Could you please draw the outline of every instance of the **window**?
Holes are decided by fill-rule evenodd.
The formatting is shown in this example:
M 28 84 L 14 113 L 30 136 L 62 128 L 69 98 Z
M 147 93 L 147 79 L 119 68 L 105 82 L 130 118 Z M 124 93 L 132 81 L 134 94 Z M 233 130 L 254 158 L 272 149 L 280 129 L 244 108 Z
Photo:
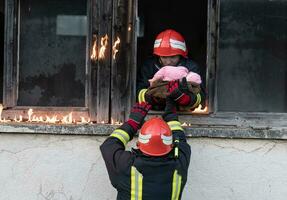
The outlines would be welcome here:
M 255 112 L 262 112 L 287 113 L 287 61 L 286 57 L 287 53 L 287 25 L 286 21 L 287 13 L 287 1 L 267 1 L 263 0 L 257 1 L 220 0 L 220 5 L 219 47 L 218 56 L 217 79 L 217 88 L 218 94 L 217 107 L 218 111 Z
M 213 125 L 242 127 L 268 123 L 278 126 L 286 123 L 287 99 L 287 78 L 286 56 L 287 50 L 286 27 L 286 2 L 261 0 L 254 2 L 243 0 L 193 1 L 192 6 L 188 6 L 188 1 L 166 1 L 134 0 L 130 1 L 94 0 L 51 1 L 41 2 L 35 0 L 27 1 L 5 0 L 5 28 L 4 51 L 4 66 L 3 101 L 7 113 L 14 117 L 16 111 L 26 111 L 30 106 L 45 113 L 52 112 L 73 112 L 80 116 L 91 117 L 92 121 L 108 123 L 118 121 L 122 122 L 128 115 L 130 107 L 135 100 L 136 71 L 142 66 L 144 60 L 152 53 L 153 43 L 157 34 L 168 27 L 177 30 L 185 37 L 190 57 L 199 64 L 207 93 L 208 115 L 181 115 L 182 120 L 201 125 Z M 95 44 L 98 55 L 100 48 L 105 47 L 104 58 L 90 59 Z M 117 51 L 113 48 L 117 42 L 119 45 L 115 47 Z M 102 38 L 107 38 L 104 43 Z
M 59 1 L 53 0 L 41 2 L 34 0 L 29 1 L 23 0 L 16 1 L 6 0 L 5 14 L 6 12 L 5 34 L 3 102 L 5 108 L 4 115 L 13 119 L 15 115 L 27 115 L 27 110 L 32 107 L 36 114 L 48 115 L 52 116 L 55 114 L 66 115 L 73 111 L 73 116 L 79 120 L 81 116 L 88 118 L 95 122 L 105 123 L 123 121 L 128 113 L 134 93 L 135 69 L 134 42 L 135 12 L 135 2 L 129 1 L 122 1 L 102 0 L 98 1 L 86 0 Z M 90 57 L 95 49 L 96 58 Z M 105 43 L 101 40 L 106 37 Z M 103 57 L 98 57 L 102 53 Z
M 18 48 L 19 54 L 18 58 L 19 80 L 17 106 L 48 106 L 71 107 L 85 107 L 86 75 L 86 55 L 87 35 L 88 31 L 87 24 L 87 0 L 68 0 L 60 1 L 54 0 L 44 1 L 40 3 L 36 0 L 29 1 L 20 1 L 19 16 L 19 44 Z
M 199 1 L 193 1 L 189 7 L 190 2 L 182 0 L 177 1 L 167 0 L 154 1 L 148 0 L 138 0 L 138 24 L 139 28 L 138 32 L 137 49 L 137 59 L 138 73 L 144 62 L 148 57 L 152 56 L 154 40 L 159 33 L 167 29 L 173 29 L 180 33 L 184 37 L 188 51 L 188 57 L 192 59 L 199 66 L 204 87 L 206 86 L 205 82 L 206 78 L 207 62 L 207 36 L 210 37 L 207 33 L 207 20 L 208 2 L 207 0 Z

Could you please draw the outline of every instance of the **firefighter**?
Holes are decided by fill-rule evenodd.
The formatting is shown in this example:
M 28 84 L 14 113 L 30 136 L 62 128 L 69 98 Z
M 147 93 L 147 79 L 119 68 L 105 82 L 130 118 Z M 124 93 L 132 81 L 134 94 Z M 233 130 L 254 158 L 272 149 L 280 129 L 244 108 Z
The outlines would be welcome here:
M 199 66 L 193 61 L 187 57 L 188 53 L 186 46 L 185 41 L 182 35 L 174 30 L 168 29 L 159 34 L 156 38 L 154 44 L 153 52 L 153 56 L 145 61 L 143 65 L 140 69 L 138 73 L 137 84 L 137 101 L 140 102 L 146 101 L 150 103 L 153 107 L 152 108 L 156 110 L 163 110 L 165 101 L 162 101 L 162 99 L 158 99 L 149 93 L 149 79 L 152 79 L 154 75 L 161 67 L 166 66 L 182 66 L 186 67 L 189 71 L 194 72 L 200 74 Z M 182 82 L 180 80 L 171 82 L 167 87 L 176 87 L 179 89 L 177 95 L 178 98 L 176 100 L 177 105 L 185 107 L 185 110 L 193 110 L 201 104 L 203 109 L 205 106 L 205 94 L 202 84 L 201 87 L 200 93 L 196 93 L 190 92 L 187 88 L 186 80 L 184 78 Z
M 101 152 L 104 159 L 111 183 L 118 191 L 117 200 L 165 200 L 169 199 L 173 200 L 177 200 L 181 199 L 182 192 L 187 180 L 187 175 L 191 152 L 190 147 L 186 140 L 185 134 L 177 115 L 175 107 L 175 103 L 172 98 L 167 97 L 165 110 L 162 117 L 154 117 L 144 122 L 144 118 L 151 107 L 152 106 L 145 102 L 135 104 L 132 109 L 128 120 L 111 134 L 100 147 Z M 137 148 L 130 151 L 124 150 L 127 144 L 139 129 L 139 133 L 137 143 Z

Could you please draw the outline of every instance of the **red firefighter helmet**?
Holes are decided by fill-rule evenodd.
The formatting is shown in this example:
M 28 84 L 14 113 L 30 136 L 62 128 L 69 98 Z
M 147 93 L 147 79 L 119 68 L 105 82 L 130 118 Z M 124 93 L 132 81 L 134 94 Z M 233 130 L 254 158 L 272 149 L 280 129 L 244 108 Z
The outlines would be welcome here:
M 137 144 L 139 149 L 144 153 L 148 155 L 155 156 L 160 156 L 164 155 L 168 153 L 172 150 L 172 142 L 173 144 L 172 134 L 171 130 L 166 122 L 160 118 L 156 117 L 145 122 L 140 130 Z
M 154 45 L 153 54 L 160 56 L 171 56 L 180 55 L 184 57 L 187 57 L 188 52 L 186 46 L 185 41 L 182 35 L 174 30 L 170 29 L 167 29 L 159 34 L 156 38 Z

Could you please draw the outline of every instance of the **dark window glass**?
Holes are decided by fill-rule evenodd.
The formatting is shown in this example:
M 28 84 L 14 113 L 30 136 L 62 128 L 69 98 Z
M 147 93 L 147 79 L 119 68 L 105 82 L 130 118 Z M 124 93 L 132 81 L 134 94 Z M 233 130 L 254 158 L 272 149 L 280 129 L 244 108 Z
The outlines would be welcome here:
M 87 0 L 50 0 L 46 1 L 32 0 L 22 0 L 20 3 L 19 21 L 20 25 L 19 36 L 19 81 L 18 100 L 17 105 L 22 106 L 71 106 L 80 107 L 85 106 L 85 98 L 86 46 L 87 24 Z
M 260 0 L 255 1 L 245 0 L 221 0 L 220 9 L 219 64 L 217 67 L 218 109 L 220 111 L 266 112 L 287 112 L 287 21 L 287 0 L 278 1 Z

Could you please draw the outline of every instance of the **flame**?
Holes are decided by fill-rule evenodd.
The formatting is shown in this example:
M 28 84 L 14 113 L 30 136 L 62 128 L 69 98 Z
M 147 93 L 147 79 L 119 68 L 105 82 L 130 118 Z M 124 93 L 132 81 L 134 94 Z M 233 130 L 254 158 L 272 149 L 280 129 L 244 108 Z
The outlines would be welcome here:
M 62 120 L 61 121 L 62 123 L 67 124 L 72 124 L 73 123 L 72 112 L 68 114 L 69 115 L 64 116 Z
M 116 48 L 119 47 L 120 42 L 120 38 L 118 36 L 117 39 L 114 44 L 112 48 L 113 50 L 113 59 L 115 59 L 116 55 L 119 50 Z
M 207 106 L 203 109 L 202 110 L 202 105 L 200 105 L 193 111 L 191 112 L 194 113 L 207 113 L 208 111 L 208 107 Z
M 87 119 L 81 116 L 80 117 L 81 120 L 80 121 L 76 121 L 73 117 L 72 112 L 71 112 L 67 115 L 63 116 L 62 119 L 58 119 L 58 116 L 56 115 L 52 115 L 54 116 L 50 117 L 46 115 L 45 118 L 45 120 L 43 116 L 37 116 L 33 115 L 33 109 L 29 108 L 27 112 L 28 116 L 28 120 L 25 121 L 36 123 L 42 122 L 43 123 L 50 123 L 75 124 L 93 124 L 93 122 L 91 122 L 90 118 L 87 118 Z M 16 116 L 14 116 L 14 119 L 7 119 L 7 121 L 4 117 L 2 120 L 3 106 L 4 105 L 0 104 L 0 122 L 9 122 L 13 121 L 18 123 L 24 121 L 22 115 Z M 208 112 L 208 108 L 207 106 L 203 109 L 201 109 L 202 107 L 200 104 L 199 107 L 195 109 L 192 113 L 206 113 Z M 115 121 L 112 117 L 111 122 L 111 124 L 114 125 L 122 125 L 123 123 L 119 121 Z M 182 126 L 191 126 L 191 124 L 189 123 L 184 122 L 183 124 L 182 122 Z M 102 121 L 98 123 L 106 124 L 105 123 L 105 121 Z
M 32 114 L 34 114 L 33 109 L 29 108 L 27 112 L 28 118 L 26 121 L 27 122 L 33 122 L 40 123 L 38 122 L 47 123 L 51 123 L 56 124 L 54 123 L 71 124 L 89 124 L 87 123 L 93 124 L 93 122 L 91 122 L 90 118 L 85 119 L 84 117 L 80 116 L 81 121 L 76 121 L 76 119 L 73 119 L 73 116 L 71 111 L 68 115 L 63 116 L 62 119 L 58 119 L 58 116 L 56 115 L 52 115 L 54 116 L 50 117 L 46 115 L 45 118 L 45 120 L 43 116 L 37 116 Z M 19 117 L 15 116 L 14 115 L 14 119 L 10 120 L 11 119 L 2 119 L 3 107 L 2 103 L 1 105 L 0 103 L 0 122 L 9 122 L 13 121 L 18 123 L 24 121 L 22 115 L 19 115 Z M 208 109 L 208 107 L 205 107 L 202 111 L 201 109 L 201 105 L 198 105 L 200 106 L 191 113 L 207 113 Z M 114 125 L 122 125 L 123 123 L 119 121 L 115 121 L 114 119 L 111 119 L 111 124 Z M 186 126 L 190 126 L 190 124 L 184 123 L 181 125 Z M 106 124 L 105 123 L 107 122 L 103 121 L 102 121 L 98 123 Z
M 90 118 L 85 119 L 85 118 L 81 116 L 81 121 L 79 121 L 79 122 L 74 119 L 73 120 L 72 112 L 71 112 L 67 115 L 63 116 L 62 119 L 58 119 L 58 117 L 57 115 L 53 115 L 52 117 L 46 115 L 46 117 L 33 115 L 34 114 L 33 109 L 29 108 L 27 112 L 28 116 L 28 119 L 24 121 L 27 121 L 25 122 L 42 123 L 51 123 L 56 124 L 54 123 L 71 124 L 85 124 L 92 123 L 90 119 Z M 17 116 L 15 115 L 13 119 L 2 119 L 3 104 L 0 104 L 0 122 L 11 122 L 11 121 L 19 123 L 22 122 L 24 122 L 23 117 L 22 115 Z M 104 123 L 103 121 L 102 123 Z
M 33 109 L 30 108 L 28 111 L 28 122 L 31 122 L 32 121 L 31 117 L 33 113 Z
M 94 36 L 93 35 L 94 41 L 92 49 L 92 53 L 91 58 L 94 62 L 95 61 L 98 59 L 97 56 L 97 38 L 98 37 Z
M 111 124 L 114 125 L 122 125 L 123 123 L 119 121 L 114 121 L 113 117 L 112 119 L 111 117 Z
M 81 120 L 80 122 L 77 122 L 77 124 L 86 124 L 91 123 L 90 118 L 87 119 L 87 121 L 84 117 L 80 116 Z
M 191 123 L 183 122 L 185 123 L 180 124 L 183 126 L 191 126 Z
M 101 46 L 99 52 L 99 59 L 103 59 L 105 57 L 105 53 L 108 43 L 108 38 L 107 33 L 105 36 L 101 38 Z
M 184 126 L 187 126 L 187 123 L 185 122 L 180 125 Z
M 23 118 L 21 114 L 19 117 L 19 121 L 15 115 L 14 120 L 16 122 L 22 122 L 23 120 Z
M 45 123 L 55 123 L 61 121 L 57 119 L 57 115 L 54 115 L 54 116 L 50 118 L 50 117 L 46 115 L 46 119 Z

